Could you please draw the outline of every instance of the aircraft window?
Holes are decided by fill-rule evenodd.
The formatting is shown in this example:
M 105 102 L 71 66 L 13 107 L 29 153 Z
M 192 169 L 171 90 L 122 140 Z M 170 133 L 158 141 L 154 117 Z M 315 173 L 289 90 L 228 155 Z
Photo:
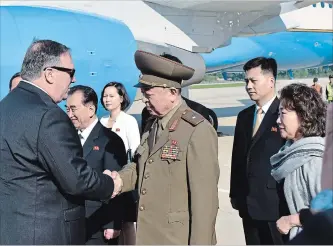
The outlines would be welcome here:
M 325 7 L 325 3 L 323 2 L 321 2 L 321 7 L 324 8 Z
M 313 4 L 313 7 L 316 7 L 316 4 Z
M 332 8 L 333 6 L 332 4 L 329 4 L 329 8 Z

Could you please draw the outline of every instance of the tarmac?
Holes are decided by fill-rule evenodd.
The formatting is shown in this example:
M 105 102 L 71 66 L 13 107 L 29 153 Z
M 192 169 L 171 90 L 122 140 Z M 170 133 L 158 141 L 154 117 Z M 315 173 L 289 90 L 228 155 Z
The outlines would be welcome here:
M 222 132 L 224 134 L 218 139 L 219 149 L 219 153 L 220 177 L 218 186 L 219 194 L 219 209 L 216 223 L 217 243 L 219 245 L 245 245 L 242 223 L 237 211 L 231 208 L 229 197 L 229 188 L 233 137 L 237 116 L 240 111 L 252 105 L 253 103 L 249 98 L 244 87 L 227 87 L 229 88 L 197 89 L 189 89 L 189 98 L 214 110 L 218 118 L 219 125 L 218 132 Z M 312 85 L 312 79 L 297 79 L 293 80 L 281 80 L 276 83 L 276 90 L 277 96 L 279 90 L 286 85 L 297 82 L 304 83 L 308 85 Z M 140 115 L 144 105 L 141 101 L 135 101 L 128 111 L 131 114 L 136 117 L 139 123 L 141 122 Z M 328 78 L 320 78 L 319 81 L 323 88 L 323 94 L 325 94 L 325 89 L 328 82 Z

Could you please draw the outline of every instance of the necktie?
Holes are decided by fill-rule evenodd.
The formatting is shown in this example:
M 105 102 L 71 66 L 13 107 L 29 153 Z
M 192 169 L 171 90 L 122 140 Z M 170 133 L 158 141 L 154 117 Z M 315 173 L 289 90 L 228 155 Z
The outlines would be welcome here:
M 78 133 L 81 143 L 82 147 L 83 145 L 84 138 L 81 133 L 81 132 Z
M 151 151 L 157 140 L 156 139 L 157 132 L 158 128 L 158 120 L 156 120 L 153 125 L 153 127 L 150 132 L 148 138 L 148 142 L 149 150 Z
M 157 123 L 157 127 L 155 136 L 155 140 L 154 144 L 155 144 L 157 143 L 162 131 L 161 120 L 158 120 Z
M 259 108 L 257 111 L 256 120 L 253 130 L 253 135 L 251 136 L 254 136 L 259 128 L 263 118 L 263 112 L 262 108 Z

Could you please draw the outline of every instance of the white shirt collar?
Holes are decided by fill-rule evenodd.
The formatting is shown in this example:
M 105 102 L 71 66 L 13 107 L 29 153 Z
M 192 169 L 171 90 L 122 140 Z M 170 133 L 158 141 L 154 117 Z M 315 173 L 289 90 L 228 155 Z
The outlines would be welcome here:
M 87 128 L 82 131 L 80 130 L 78 130 L 78 133 L 82 136 L 81 141 L 82 146 L 84 144 L 86 140 L 89 136 L 91 132 L 98 122 L 98 118 L 96 118 Z
M 45 90 L 33 83 L 29 81 L 21 79 L 23 80 L 20 80 L 26 83 L 30 84 L 38 88 L 44 92 L 49 95 Z
M 121 118 L 123 117 L 121 116 L 125 113 L 121 110 L 117 117 L 116 116 L 115 122 Z M 108 116 L 108 121 L 110 118 L 110 113 Z
M 276 97 L 275 95 L 273 98 L 264 105 L 262 106 L 263 114 L 267 114 L 266 113 L 275 99 Z M 256 103 L 256 112 L 259 108 L 259 107 Z

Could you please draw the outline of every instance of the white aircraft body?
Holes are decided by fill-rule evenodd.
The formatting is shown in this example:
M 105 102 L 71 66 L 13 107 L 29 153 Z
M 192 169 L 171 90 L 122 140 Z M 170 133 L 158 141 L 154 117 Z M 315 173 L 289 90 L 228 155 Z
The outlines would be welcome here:
M 203 0 L 159 0 L 141 1 L 137 0 L 121 1 L 53 1 L 46 0 L 42 1 L 9 1 L 3 0 L 0 5 L 18 5 L 57 8 L 97 15 L 118 20 L 126 24 L 133 34 L 138 43 L 138 48 L 158 54 L 167 52 L 180 58 L 184 64 L 193 67 L 196 71 L 194 77 L 185 82 L 184 86 L 201 81 L 206 71 L 205 63 L 200 55 L 195 53 L 208 53 L 219 47 L 227 46 L 230 42 L 232 37 L 239 36 L 259 35 L 290 30 L 296 30 L 306 28 L 311 29 L 312 20 L 303 23 L 304 16 L 300 15 L 296 18 L 292 13 L 302 10 L 317 2 L 312 0 L 306 1 L 289 1 L 283 0 L 275 1 L 241 1 Z

